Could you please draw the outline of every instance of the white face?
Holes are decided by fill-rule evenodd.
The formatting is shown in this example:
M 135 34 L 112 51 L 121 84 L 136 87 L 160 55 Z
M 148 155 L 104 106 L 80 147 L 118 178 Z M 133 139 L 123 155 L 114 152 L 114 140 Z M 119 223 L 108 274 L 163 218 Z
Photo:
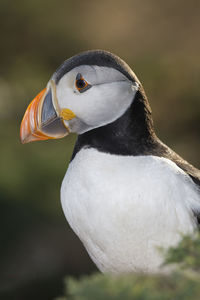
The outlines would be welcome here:
M 64 121 L 71 131 L 80 134 L 92 129 L 105 125 L 114 121 L 124 114 L 125 112 L 131 104 L 139 87 L 139 84 L 131 82 L 122 73 L 115 69 L 106 67 L 82 65 L 75 68 L 63 76 L 57 85 L 56 89 L 58 104 L 61 110 L 64 109 L 70 109 L 77 117 L 69 121 Z M 81 74 L 84 79 L 90 86 L 90 88 L 86 89 L 81 92 L 76 88 L 76 82 L 77 74 Z

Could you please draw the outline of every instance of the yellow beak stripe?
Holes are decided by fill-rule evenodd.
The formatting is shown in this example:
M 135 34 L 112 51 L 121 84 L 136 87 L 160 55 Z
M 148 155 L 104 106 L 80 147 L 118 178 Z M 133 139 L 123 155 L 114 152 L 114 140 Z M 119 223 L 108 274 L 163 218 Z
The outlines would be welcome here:
M 63 120 L 67 120 L 67 121 L 72 119 L 76 117 L 76 115 L 69 109 L 62 109 L 60 115 Z

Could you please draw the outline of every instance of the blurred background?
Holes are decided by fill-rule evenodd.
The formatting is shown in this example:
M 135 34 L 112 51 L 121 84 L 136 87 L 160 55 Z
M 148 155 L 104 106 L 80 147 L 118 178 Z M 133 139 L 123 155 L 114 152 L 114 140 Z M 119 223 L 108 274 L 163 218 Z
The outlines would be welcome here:
M 80 276 L 94 271 L 95 267 L 79 241 L 69 227 L 62 212 L 60 201 L 60 186 L 68 165 L 76 137 L 72 136 L 61 140 L 40 142 L 21 145 L 19 139 L 19 128 L 22 117 L 28 104 L 40 90 L 44 88 L 55 69 L 67 58 L 81 51 L 92 49 L 106 49 L 122 57 L 133 69 L 143 84 L 152 107 L 156 131 L 160 138 L 199 169 L 200 134 L 200 1 L 194 0 L 158 1 L 154 0 L 92 1 L 43 0 L 25 1 L 0 0 L 0 135 L 1 139 L 0 154 L 0 300 L 33 299 L 41 300 L 52 299 L 62 292 L 62 279 L 64 275 Z

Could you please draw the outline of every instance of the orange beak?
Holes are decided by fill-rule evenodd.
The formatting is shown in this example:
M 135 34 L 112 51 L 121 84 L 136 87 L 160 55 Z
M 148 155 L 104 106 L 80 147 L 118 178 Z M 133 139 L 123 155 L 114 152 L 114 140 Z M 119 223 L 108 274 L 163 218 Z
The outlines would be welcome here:
M 20 138 L 22 143 L 26 143 L 34 141 L 61 138 L 68 135 L 69 131 L 65 124 L 64 126 L 63 118 L 59 116 L 58 109 L 54 108 L 57 106 L 58 108 L 57 101 L 54 105 L 55 99 L 55 92 L 54 94 L 55 88 L 49 87 L 51 88 L 46 88 L 41 91 L 32 101 L 29 105 L 24 115 L 23 119 L 21 123 L 20 132 Z
M 33 141 L 41 140 L 45 140 L 49 138 L 49 137 L 45 135 L 38 129 L 37 122 L 37 117 L 38 107 L 42 97 L 46 91 L 46 88 L 45 88 L 35 97 L 29 105 L 24 115 L 23 119 L 21 123 L 20 132 L 20 138 L 22 143 L 27 143 Z

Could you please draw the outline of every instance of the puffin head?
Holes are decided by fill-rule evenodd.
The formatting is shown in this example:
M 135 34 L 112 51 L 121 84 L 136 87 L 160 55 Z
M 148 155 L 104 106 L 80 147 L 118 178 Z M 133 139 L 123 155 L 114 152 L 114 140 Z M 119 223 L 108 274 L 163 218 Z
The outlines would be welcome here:
M 127 64 L 114 54 L 104 51 L 97 50 L 93 51 L 87 51 L 72 57 L 64 62 L 55 72 L 47 84 L 46 88 L 41 91 L 33 100 L 29 105 L 26 111 L 21 124 L 20 135 L 22 143 L 27 143 L 32 141 L 61 138 L 72 132 L 80 134 L 113 122 L 122 116 L 132 103 L 139 88 L 140 84 L 136 76 Z

